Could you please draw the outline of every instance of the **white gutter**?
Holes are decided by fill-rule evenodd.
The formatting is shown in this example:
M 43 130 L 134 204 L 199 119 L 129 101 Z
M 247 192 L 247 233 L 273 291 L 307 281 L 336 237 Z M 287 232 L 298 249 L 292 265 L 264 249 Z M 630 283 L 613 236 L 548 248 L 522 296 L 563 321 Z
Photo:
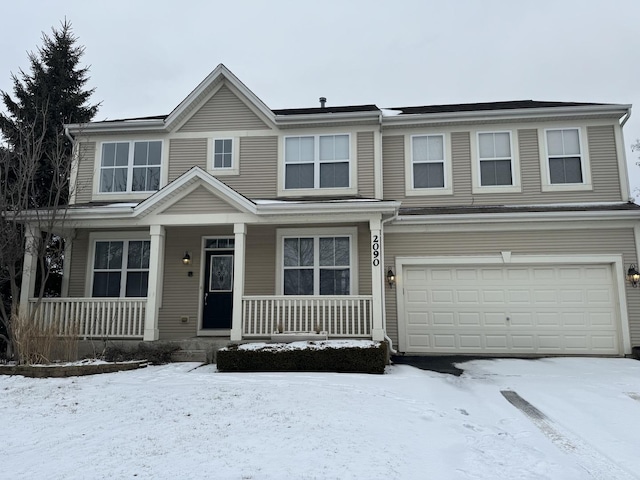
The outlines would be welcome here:
M 370 202 L 366 201 L 352 202 L 347 202 L 323 203 L 297 203 L 257 204 L 257 214 L 281 214 L 318 213 L 347 212 L 370 213 L 391 213 L 396 211 L 400 206 L 401 202 L 393 201 L 374 201 Z
M 555 212 L 551 211 L 535 212 L 485 213 L 453 214 L 415 215 L 399 215 L 395 220 L 395 225 L 436 224 L 473 223 L 484 223 L 488 222 L 499 223 L 506 223 L 528 221 L 555 221 L 580 220 L 623 219 L 636 220 L 640 219 L 640 210 L 615 210 L 593 211 L 574 211 Z
M 632 107 L 630 106 L 628 106 L 626 115 L 625 116 L 621 122 L 620 125 L 621 128 L 625 127 L 624 126 L 631 116 Z
M 112 132 L 148 131 L 162 132 L 166 131 L 166 125 L 164 119 L 148 119 L 146 120 L 128 120 L 108 122 L 96 122 L 81 124 L 67 124 L 65 128 L 74 133 Z
M 378 118 L 379 112 L 378 110 L 368 110 L 370 111 L 358 112 L 322 113 L 306 114 L 276 115 L 275 122 L 278 125 L 286 125 L 298 123 L 312 124 L 317 123 L 323 123 L 339 121 L 360 120 L 368 118 L 375 120 Z
M 417 122 L 426 123 L 433 123 L 445 121 L 467 121 L 492 120 L 497 118 L 506 119 L 521 119 L 534 118 L 546 115 L 561 116 L 569 116 L 595 114 L 600 115 L 625 115 L 630 109 L 632 105 L 626 104 L 619 105 L 606 105 L 559 107 L 528 108 L 514 109 L 489 110 L 446 112 L 436 113 L 403 114 L 395 116 L 384 116 L 384 123 L 391 125 L 397 125 L 412 124 Z
M 386 308 L 385 281 L 384 274 L 385 276 L 384 267 L 383 270 L 383 281 L 381 282 L 383 291 L 382 294 L 382 303 L 383 321 L 384 337 L 389 345 L 389 349 L 391 354 L 395 354 L 399 353 L 393 348 L 393 342 L 386 332 Z M 385 266 L 385 251 L 384 228 L 385 224 L 398 219 L 398 214 L 396 213 L 395 215 L 386 219 L 381 221 L 381 231 L 382 249 L 381 247 L 382 256 L 381 263 Z

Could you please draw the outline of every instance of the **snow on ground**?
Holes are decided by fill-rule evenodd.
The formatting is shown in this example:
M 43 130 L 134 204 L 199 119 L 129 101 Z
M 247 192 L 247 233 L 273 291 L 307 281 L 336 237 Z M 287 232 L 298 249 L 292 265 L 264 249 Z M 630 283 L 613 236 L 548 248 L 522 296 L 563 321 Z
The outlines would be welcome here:
M 306 373 L 218 373 L 213 365 L 178 363 L 127 372 L 61 379 L 28 379 L 20 376 L 0 377 L 0 426 L 3 442 L 0 478 L 92 479 L 96 478 L 187 479 L 497 479 L 639 479 L 640 362 L 626 359 L 560 358 L 537 360 L 479 360 L 461 364 L 466 373 L 460 377 L 421 371 L 406 365 L 389 366 L 385 375 Z M 499 391 L 514 391 L 544 414 L 543 419 L 530 418 L 508 402 Z

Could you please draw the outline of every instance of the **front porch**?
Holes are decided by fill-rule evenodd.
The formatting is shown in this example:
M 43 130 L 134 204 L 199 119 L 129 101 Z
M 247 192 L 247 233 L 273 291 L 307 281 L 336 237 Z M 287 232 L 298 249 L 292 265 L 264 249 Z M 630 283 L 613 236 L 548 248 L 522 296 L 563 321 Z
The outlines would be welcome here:
M 313 332 L 318 331 L 327 332 L 328 338 L 372 338 L 373 315 L 372 308 L 373 298 L 369 295 L 337 296 L 243 296 L 240 320 L 241 339 L 268 339 L 275 332 Z M 148 298 L 45 298 L 41 299 L 29 298 L 29 313 L 40 328 L 53 327 L 58 336 L 77 336 L 82 339 L 125 339 L 156 340 L 152 338 L 145 338 L 145 323 L 147 318 Z

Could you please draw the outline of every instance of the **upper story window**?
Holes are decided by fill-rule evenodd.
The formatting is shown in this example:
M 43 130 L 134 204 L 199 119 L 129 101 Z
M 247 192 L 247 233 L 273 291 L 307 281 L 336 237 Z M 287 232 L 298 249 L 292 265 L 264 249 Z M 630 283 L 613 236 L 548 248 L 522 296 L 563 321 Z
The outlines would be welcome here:
M 498 132 L 494 133 L 478 133 L 478 156 L 480 164 L 480 186 L 494 186 L 513 185 L 512 171 L 511 137 L 509 132 Z
M 591 177 L 588 143 L 585 139 L 587 130 L 584 126 L 554 126 L 554 128 L 538 129 L 541 177 L 541 188 L 543 192 L 562 191 L 584 191 L 593 189 Z
M 240 137 L 215 137 L 209 140 L 208 149 L 208 167 L 211 173 L 216 176 L 220 176 L 239 175 L 239 163 Z
M 546 131 L 548 168 L 549 172 L 549 180 L 550 184 L 582 184 L 583 180 L 582 155 L 581 151 L 579 130 L 575 127 L 570 129 L 555 129 Z
M 106 142 L 102 144 L 102 153 L 100 167 L 100 175 L 99 192 L 103 193 L 122 192 L 147 192 L 159 190 L 162 152 L 162 141 L 131 141 L 129 142 Z
M 351 159 L 350 134 L 339 134 L 337 135 L 324 135 L 285 137 L 284 142 L 285 175 L 284 189 L 315 189 L 346 188 L 350 187 L 350 167 Z
M 423 135 L 423 136 L 412 136 L 412 160 L 413 188 L 445 188 L 445 166 L 444 135 Z
M 473 176 L 473 193 L 509 193 L 521 191 L 520 183 L 519 162 L 517 151 L 517 136 L 511 131 L 491 131 L 487 132 L 477 132 L 472 138 L 472 150 L 477 158 L 472 162 Z

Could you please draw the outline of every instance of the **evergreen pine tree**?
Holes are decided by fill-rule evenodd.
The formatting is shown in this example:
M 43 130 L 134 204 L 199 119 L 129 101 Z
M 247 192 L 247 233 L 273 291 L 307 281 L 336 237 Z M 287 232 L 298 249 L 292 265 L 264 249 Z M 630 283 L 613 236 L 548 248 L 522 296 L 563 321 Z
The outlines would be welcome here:
M 64 134 L 64 123 L 82 123 L 90 121 L 97 112 L 99 104 L 93 105 L 89 104 L 89 100 L 95 89 L 83 89 L 88 80 L 89 67 L 80 66 L 80 60 L 84 52 L 84 47 L 77 45 L 77 37 L 73 34 L 71 23 L 65 19 L 59 30 L 52 27 L 52 36 L 42 33 L 43 44 L 36 53 L 29 53 L 30 72 L 19 71 L 19 75 L 12 75 L 14 99 L 8 92 L 0 91 L 7 113 L 0 115 L 0 131 L 10 149 L 20 151 L 26 124 L 37 135 L 43 135 L 42 153 L 39 158 L 35 189 L 36 193 L 33 198 L 33 207 L 50 206 L 55 203 L 65 204 L 68 199 L 68 192 L 64 192 L 59 201 L 53 202 L 50 190 L 52 176 L 61 174 L 62 169 L 67 175 L 68 170 L 53 166 L 52 159 L 64 158 L 71 162 L 72 143 Z

